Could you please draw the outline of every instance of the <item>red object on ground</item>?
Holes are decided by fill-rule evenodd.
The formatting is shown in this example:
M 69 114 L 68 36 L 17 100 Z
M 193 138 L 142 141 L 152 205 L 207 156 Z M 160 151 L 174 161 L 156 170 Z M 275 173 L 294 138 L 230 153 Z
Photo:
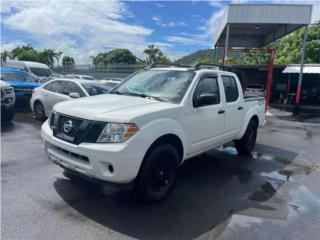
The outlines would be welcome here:
M 274 61 L 275 53 L 275 49 L 270 49 L 268 50 L 270 54 L 268 64 L 268 71 L 266 87 L 266 112 L 269 108 L 271 92 L 272 77 L 273 73 Z

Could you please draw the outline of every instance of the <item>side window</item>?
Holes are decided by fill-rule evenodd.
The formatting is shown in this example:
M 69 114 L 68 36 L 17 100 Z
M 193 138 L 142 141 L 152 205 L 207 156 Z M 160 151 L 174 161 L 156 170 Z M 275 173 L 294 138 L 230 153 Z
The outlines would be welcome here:
M 64 89 L 63 94 L 68 95 L 71 93 L 77 93 L 81 96 L 79 97 L 84 97 L 85 95 L 81 88 L 75 83 L 71 82 L 66 82 L 65 85 Z
M 53 83 L 49 83 L 44 86 L 42 87 L 45 89 L 49 91 L 51 91 L 51 88 Z
M 61 81 L 54 81 L 56 82 L 52 82 L 52 87 L 51 85 L 50 91 L 58 93 L 62 93 L 63 91 L 64 83 Z
M 201 106 L 218 104 L 220 103 L 220 99 L 218 83 L 217 78 L 213 76 L 203 76 L 199 81 L 194 92 L 193 100 L 194 100 L 194 105 L 195 105 Z M 200 105 L 199 104 L 195 104 L 195 102 L 200 101 L 200 97 L 201 101 Z M 203 98 L 202 97 L 207 94 L 207 97 Z
M 227 76 L 222 76 L 222 80 L 224 87 L 226 99 L 226 102 L 233 102 L 237 100 L 239 95 L 237 86 L 236 81 L 234 78 L 235 77 Z

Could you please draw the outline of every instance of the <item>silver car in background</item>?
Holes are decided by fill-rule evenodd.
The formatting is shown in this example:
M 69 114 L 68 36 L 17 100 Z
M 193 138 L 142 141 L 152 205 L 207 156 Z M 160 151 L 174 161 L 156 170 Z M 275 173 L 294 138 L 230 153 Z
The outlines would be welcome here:
M 78 79 L 91 80 L 95 80 L 95 79 L 94 77 L 90 75 L 86 75 L 72 74 L 68 74 L 64 76 L 67 78 L 74 79 Z
M 91 80 L 73 79 L 56 79 L 46 83 L 41 86 L 34 89 L 30 102 L 30 106 L 32 111 L 34 112 L 35 118 L 42 121 L 43 120 L 50 115 L 53 106 L 57 103 L 62 101 L 71 100 L 76 98 L 93 96 L 95 95 L 106 94 L 111 88 L 103 83 L 96 81 Z

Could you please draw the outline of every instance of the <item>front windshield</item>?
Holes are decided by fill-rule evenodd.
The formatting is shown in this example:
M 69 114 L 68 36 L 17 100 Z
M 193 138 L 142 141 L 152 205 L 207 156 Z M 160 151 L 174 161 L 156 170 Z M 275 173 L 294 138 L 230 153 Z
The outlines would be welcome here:
M 27 73 L 23 73 L 9 72 L 1 72 L 1 80 L 8 81 L 12 81 L 29 82 L 34 82 L 31 76 Z
M 85 89 L 90 96 L 98 95 L 102 94 L 106 94 L 111 88 L 102 83 L 81 83 L 81 84 Z
M 111 91 L 111 93 L 127 95 L 134 95 L 144 97 L 149 97 L 154 98 L 161 101 L 165 101 L 173 103 L 179 103 L 184 96 L 193 78 L 194 73 L 190 71 L 166 70 L 145 70 L 135 74 L 120 84 Z
M 37 76 L 42 77 L 47 77 L 51 76 L 51 73 L 49 69 L 43 68 L 30 67 L 31 72 Z

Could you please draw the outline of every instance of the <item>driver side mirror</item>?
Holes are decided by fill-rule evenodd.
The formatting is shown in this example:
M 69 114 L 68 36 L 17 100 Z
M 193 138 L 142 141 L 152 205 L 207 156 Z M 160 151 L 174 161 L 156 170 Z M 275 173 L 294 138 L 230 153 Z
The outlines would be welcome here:
M 69 93 L 69 97 L 74 98 L 80 98 L 80 97 L 79 93 L 75 92 L 71 92 L 73 93 Z
M 208 105 L 217 104 L 218 102 L 218 98 L 216 93 L 203 93 L 194 97 L 193 103 L 194 107 L 199 107 Z

